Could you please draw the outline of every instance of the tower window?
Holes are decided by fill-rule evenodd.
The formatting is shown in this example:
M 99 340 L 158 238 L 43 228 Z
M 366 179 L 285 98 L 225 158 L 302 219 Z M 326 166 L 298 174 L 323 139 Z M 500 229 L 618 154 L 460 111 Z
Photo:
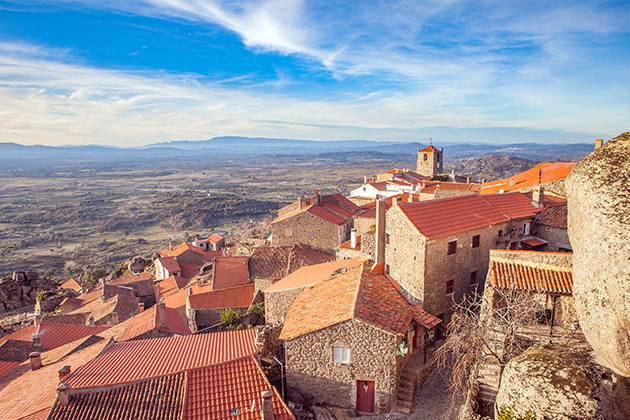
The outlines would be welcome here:
M 428 160 L 428 154 L 426 153 L 425 152 L 423 160 L 426 161 Z

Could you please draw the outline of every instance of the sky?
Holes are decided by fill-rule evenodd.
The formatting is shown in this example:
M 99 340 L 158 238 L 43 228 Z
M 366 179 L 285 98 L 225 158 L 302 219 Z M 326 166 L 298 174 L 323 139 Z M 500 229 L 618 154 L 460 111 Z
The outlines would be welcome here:
M 367 140 L 405 142 L 438 142 L 539 143 L 590 142 L 597 138 L 608 139 L 630 129 L 630 5 L 629 1 L 531 0 L 464 1 L 448 0 L 383 1 L 217 0 L 108 0 L 0 1 L 0 142 L 54 145 L 97 144 L 130 147 L 175 140 L 204 140 L 218 136 L 237 136 L 324 140 Z

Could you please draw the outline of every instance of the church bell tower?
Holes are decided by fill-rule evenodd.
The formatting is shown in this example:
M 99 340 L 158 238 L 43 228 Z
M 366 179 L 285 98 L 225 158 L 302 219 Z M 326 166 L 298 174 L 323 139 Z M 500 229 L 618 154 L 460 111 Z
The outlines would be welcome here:
M 440 150 L 432 146 L 432 139 L 430 139 L 430 144 L 425 149 L 421 150 L 418 147 L 417 168 L 416 172 L 421 175 L 430 176 L 443 173 L 443 149 Z

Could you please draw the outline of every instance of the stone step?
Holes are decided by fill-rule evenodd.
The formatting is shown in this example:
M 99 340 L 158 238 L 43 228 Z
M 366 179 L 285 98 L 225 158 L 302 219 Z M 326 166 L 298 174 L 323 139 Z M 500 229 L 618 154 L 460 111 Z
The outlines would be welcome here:
M 498 393 L 497 391 L 485 389 L 486 390 L 480 389 L 479 392 L 479 396 L 485 401 L 493 401 L 495 400 Z
M 398 390 L 397 397 L 400 400 L 411 400 L 413 397 L 413 390 L 408 388 L 404 388 L 404 389 L 399 388 Z
M 411 409 L 412 405 L 412 401 L 397 401 L 397 405 L 399 409 Z M 407 414 L 409 414 L 408 412 Z

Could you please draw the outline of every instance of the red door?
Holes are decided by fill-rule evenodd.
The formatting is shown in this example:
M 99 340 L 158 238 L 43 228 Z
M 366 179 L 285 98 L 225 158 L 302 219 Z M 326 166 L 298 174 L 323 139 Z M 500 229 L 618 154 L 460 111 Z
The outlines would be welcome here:
M 357 382 L 357 396 L 356 411 L 370 413 L 374 413 L 374 381 L 365 381 L 361 380 Z

